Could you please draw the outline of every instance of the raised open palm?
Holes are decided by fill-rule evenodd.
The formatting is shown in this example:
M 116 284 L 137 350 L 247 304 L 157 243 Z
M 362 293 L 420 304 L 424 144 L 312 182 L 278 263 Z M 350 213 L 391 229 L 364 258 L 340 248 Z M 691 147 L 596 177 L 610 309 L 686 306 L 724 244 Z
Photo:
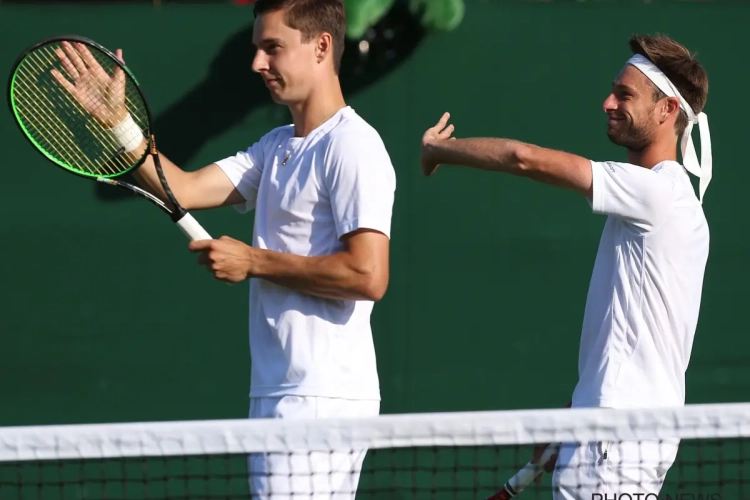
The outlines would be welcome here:
M 111 75 L 103 68 L 84 44 L 67 42 L 62 42 L 63 49 L 57 49 L 56 54 L 67 74 L 67 78 L 57 70 L 51 70 L 52 75 L 98 123 L 107 128 L 113 127 L 122 121 L 127 115 L 125 87 L 126 80 L 124 72 L 120 67 L 116 65 Z M 122 62 L 122 52 L 118 49 L 116 53 L 117 58 Z
M 440 165 L 433 157 L 431 150 L 434 145 L 442 141 L 456 139 L 451 135 L 454 130 L 454 124 L 447 124 L 451 114 L 446 112 L 441 117 L 437 124 L 427 129 L 422 138 L 422 150 L 421 165 L 423 174 L 427 176 L 432 175 Z

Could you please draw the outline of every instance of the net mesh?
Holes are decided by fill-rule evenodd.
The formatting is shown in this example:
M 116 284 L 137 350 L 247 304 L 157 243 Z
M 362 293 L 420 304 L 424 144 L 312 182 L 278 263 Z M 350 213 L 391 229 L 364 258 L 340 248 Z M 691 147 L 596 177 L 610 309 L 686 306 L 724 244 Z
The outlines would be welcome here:
M 0 429 L 0 499 L 248 499 L 356 498 L 374 499 L 486 499 L 496 494 L 531 459 L 535 443 L 563 443 L 554 474 L 544 474 L 540 483 L 529 483 L 517 498 L 570 498 L 590 500 L 689 500 L 750 499 L 750 444 L 750 404 L 688 405 L 679 409 L 625 410 L 584 409 L 390 415 L 373 418 L 283 421 L 279 420 L 235 420 L 63 426 L 9 427 Z

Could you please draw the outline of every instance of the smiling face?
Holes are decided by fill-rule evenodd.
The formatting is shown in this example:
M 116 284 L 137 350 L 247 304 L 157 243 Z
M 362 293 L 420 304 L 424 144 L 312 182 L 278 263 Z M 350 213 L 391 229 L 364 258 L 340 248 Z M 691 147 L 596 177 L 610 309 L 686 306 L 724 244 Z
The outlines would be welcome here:
M 639 70 L 627 64 L 614 81 L 612 90 L 603 103 L 603 108 L 608 117 L 607 135 L 613 143 L 634 151 L 641 151 L 653 142 L 656 129 L 660 124 L 655 112 L 658 103 L 655 99 L 654 86 Z
M 320 42 L 319 36 L 304 42 L 302 32 L 290 27 L 284 23 L 285 10 L 278 10 L 260 14 L 255 20 L 253 32 L 253 42 L 257 49 L 252 66 L 252 70 L 260 74 L 270 91 L 272 97 L 275 102 L 287 105 L 304 101 L 309 95 L 320 70 L 318 46 Z

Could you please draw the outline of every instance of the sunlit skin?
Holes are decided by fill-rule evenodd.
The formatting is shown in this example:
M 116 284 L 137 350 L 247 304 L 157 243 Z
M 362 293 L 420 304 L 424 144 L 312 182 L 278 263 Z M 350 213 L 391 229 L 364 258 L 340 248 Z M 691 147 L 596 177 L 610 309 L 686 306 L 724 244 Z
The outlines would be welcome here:
M 680 112 L 679 102 L 676 98 L 666 97 L 654 103 L 654 86 L 648 78 L 636 68 L 627 64 L 614 81 L 611 92 L 603 102 L 603 109 L 607 116 L 607 135 L 613 143 L 627 148 L 630 163 L 650 168 L 662 161 L 677 159 L 677 134 L 675 128 L 675 122 Z
M 333 62 L 333 39 L 329 33 L 322 33 L 303 43 L 300 31 L 291 28 L 284 23 L 284 11 L 263 13 L 255 20 L 253 32 L 253 41 L 256 51 L 251 68 L 262 77 L 274 101 L 289 107 L 295 126 L 295 133 L 299 136 L 306 135 L 346 104 L 345 103 Z

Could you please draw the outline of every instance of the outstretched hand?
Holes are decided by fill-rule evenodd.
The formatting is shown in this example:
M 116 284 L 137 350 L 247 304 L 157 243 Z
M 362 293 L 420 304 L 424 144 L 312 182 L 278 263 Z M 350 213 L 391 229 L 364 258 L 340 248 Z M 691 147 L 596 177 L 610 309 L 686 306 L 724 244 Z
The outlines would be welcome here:
M 63 41 L 61 49 L 56 49 L 56 54 L 66 75 L 54 68 L 51 72 L 53 78 L 99 123 L 106 128 L 113 127 L 122 121 L 127 114 L 125 87 L 126 83 L 125 72 L 117 65 L 111 75 L 103 68 L 85 44 L 74 42 Z M 116 57 L 122 62 L 122 52 L 119 48 L 116 53 Z
M 422 148 L 421 163 L 422 173 L 427 176 L 432 175 L 440 165 L 434 153 L 434 146 L 442 141 L 456 139 L 450 135 L 454 132 L 454 126 L 448 123 L 451 113 L 445 112 L 435 126 L 427 129 L 422 138 Z
M 219 280 L 231 283 L 237 283 L 252 277 L 258 260 L 258 251 L 245 243 L 223 235 L 220 239 L 204 240 L 198 240 L 190 242 L 189 251 L 200 254 L 197 261 L 199 265 L 203 265 Z

